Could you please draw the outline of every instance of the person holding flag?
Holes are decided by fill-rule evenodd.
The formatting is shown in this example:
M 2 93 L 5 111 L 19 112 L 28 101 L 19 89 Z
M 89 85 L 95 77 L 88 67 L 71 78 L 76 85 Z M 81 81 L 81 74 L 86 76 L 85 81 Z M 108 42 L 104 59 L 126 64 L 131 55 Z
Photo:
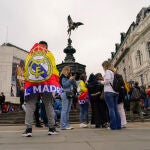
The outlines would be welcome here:
M 38 100 L 40 95 L 44 103 L 46 112 L 46 113 L 48 120 L 48 126 L 49 128 L 48 135 L 51 135 L 58 134 L 55 128 L 54 112 L 53 103 L 54 99 L 53 97 L 56 93 L 60 94 L 61 90 L 61 87 L 59 81 L 59 73 L 56 67 L 55 59 L 51 51 L 47 50 L 48 46 L 47 42 L 43 41 L 39 41 L 41 42 L 34 44 L 34 45 L 28 54 L 26 58 L 25 67 L 24 78 L 25 76 L 24 91 L 25 91 L 24 96 L 25 94 L 26 112 L 25 119 L 26 129 L 22 136 L 29 137 L 33 136 L 32 135 L 32 130 L 33 116 L 35 109 L 36 103 Z
M 86 81 L 87 77 L 85 73 L 84 73 L 80 75 L 80 79 L 77 84 L 78 84 L 78 86 L 77 90 L 79 94 L 78 98 L 78 102 L 80 106 L 80 126 L 81 128 L 85 128 L 88 127 L 89 119 L 88 113 L 89 105 L 88 90 L 86 85 Z M 84 119 L 85 116 L 85 124 L 83 120 Z

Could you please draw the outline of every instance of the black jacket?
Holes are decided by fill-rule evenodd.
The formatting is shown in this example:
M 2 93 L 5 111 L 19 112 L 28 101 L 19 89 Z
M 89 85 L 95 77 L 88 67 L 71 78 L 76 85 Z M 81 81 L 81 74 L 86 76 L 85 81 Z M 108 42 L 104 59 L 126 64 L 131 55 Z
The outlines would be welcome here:
M 100 92 L 102 92 L 103 88 L 103 85 L 98 82 L 97 78 L 94 74 L 90 74 L 89 79 L 87 83 L 87 86 L 89 94 L 94 94 Z

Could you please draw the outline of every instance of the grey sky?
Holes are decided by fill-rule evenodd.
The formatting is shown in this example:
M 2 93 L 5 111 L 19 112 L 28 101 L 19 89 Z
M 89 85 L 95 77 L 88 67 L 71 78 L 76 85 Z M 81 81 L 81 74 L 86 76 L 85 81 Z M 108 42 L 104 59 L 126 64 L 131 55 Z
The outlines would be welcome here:
M 43 40 L 47 41 L 49 45 L 49 49 L 53 51 L 54 55 L 55 55 L 57 64 L 61 63 L 65 57 L 63 50 L 67 45 L 67 17 L 69 13 L 74 21 L 80 21 L 84 23 L 84 26 L 80 26 L 78 29 L 73 32 L 71 37 L 73 41 L 72 45 L 76 50 L 75 58 L 77 62 L 84 64 L 88 67 L 86 67 L 87 74 L 92 73 L 103 72 L 101 64 L 104 60 L 111 57 L 111 51 L 115 51 L 115 43 L 120 43 L 120 32 L 126 32 L 133 21 L 135 21 L 137 13 L 141 10 L 142 7 L 148 7 L 150 4 L 150 0 L 0 0 L 0 44 L 5 42 L 9 42 L 26 50 L 30 50 L 34 43 Z M 8 34 L 6 33 L 8 28 Z

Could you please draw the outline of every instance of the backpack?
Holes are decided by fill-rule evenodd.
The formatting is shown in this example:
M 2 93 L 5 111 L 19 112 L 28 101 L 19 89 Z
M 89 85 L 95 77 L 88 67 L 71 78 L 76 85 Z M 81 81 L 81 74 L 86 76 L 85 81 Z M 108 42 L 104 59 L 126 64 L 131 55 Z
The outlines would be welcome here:
M 120 74 L 114 73 L 114 77 L 113 84 L 110 83 L 110 84 L 115 92 L 120 92 L 122 87 L 124 86 L 124 82 L 122 76 Z
M 139 88 L 133 88 L 133 90 L 131 94 L 131 100 L 140 100 L 141 98 L 141 92 Z

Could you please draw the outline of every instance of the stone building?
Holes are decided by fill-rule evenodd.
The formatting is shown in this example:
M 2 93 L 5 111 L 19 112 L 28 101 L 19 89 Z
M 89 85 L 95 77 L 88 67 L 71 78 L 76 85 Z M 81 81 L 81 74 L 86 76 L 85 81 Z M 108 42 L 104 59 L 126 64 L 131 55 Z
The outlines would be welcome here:
M 16 82 L 15 73 L 17 65 L 19 65 L 21 60 L 25 60 L 26 54 L 27 56 L 27 51 L 24 50 L 16 46 L 9 43 L 7 43 L 0 46 L 0 92 L 4 92 L 4 93 L 6 97 L 6 101 L 8 101 L 14 103 L 19 103 L 19 98 L 17 96 Z
M 116 48 L 114 53 L 113 51 L 111 54 L 111 61 L 118 70 L 120 74 L 122 74 L 125 80 L 129 82 L 130 81 L 138 81 L 140 86 L 141 85 L 150 85 L 150 7 L 146 7 L 148 8 L 142 8 L 140 12 L 138 13 L 136 17 L 136 21 L 131 24 L 127 32 L 125 33 L 121 33 L 121 42 L 116 44 L 115 43 Z

